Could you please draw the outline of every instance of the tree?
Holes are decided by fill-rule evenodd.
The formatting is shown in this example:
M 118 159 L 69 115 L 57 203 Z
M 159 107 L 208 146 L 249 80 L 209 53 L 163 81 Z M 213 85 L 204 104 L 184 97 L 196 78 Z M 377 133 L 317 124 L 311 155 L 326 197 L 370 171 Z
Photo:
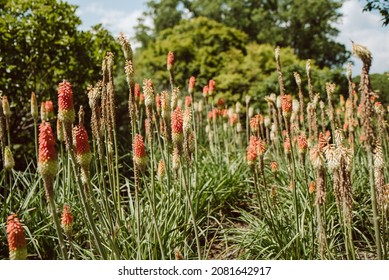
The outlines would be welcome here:
M 75 101 L 77 107 L 81 104 L 86 104 L 86 85 L 95 83 L 100 77 L 101 62 L 106 52 L 110 50 L 116 53 L 121 53 L 119 45 L 109 33 L 99 25 L 86 32 L 76 29 L 82 23 L 76 15 L 76 6 L 53 0 L 44 0 L 30 1 L 16 0 L 14 1 L 2 1 L 0 12 L 0 88 L 10 101 L 13 114 L 12 119 L 12 141 L 15 149 L 24 149 L 23 153 L 29 149 L 23 143 L 32 133 L 32 123 L 29 103 L 31 92 L 36 92 L 39 102 L 51 99 L 56 104 L 57 95 L 56 91 L 58 83 L 65 79 L 69 80 L 73 86 Z M 14 153 L 16 157 L 20 157 L 24 154 L 19 151 Z
M 210 79 L 215 79 L 217 87 L 217 94 L 215 99 L 224 98 L 226 102 L 242 101 L 245 95 L 252 96 L 258 106 L 262 103 L 264 96 L 274 92 L 279 93 L 274 52 L 274 47 L 268 44 L 248 43 L 247 34 L 204 17 L 199 17 L 189 20 L 182 20 L 181 23 L 160 33 L 153 44 L 144 49 L 138 51 L 135 58 L 137 78 L 139 82 L 144 78 L 152 78 L 155 87 L 159 91 L 170 88 L 168 84 L 169 79 L 166 69 L 166 58 L 168 51 L 174 51 L 175 57 L 175 64 L 174 69 L 176 85 L 180 87 L 185 94 L 189 76 L 196 75 L 196 92 L 201 93 L 202 87 L 207 84 Z M 293 75 L 295 71 L 299 72 L 305 85 L 307 84 L 305 77 L 306 61 L 298 59 L 292 48 L 281 48 L 281 58 L 286 88 L 290 93 L 297 93 L 297 86 Z M 315 91 L 325 93 L 325 82 L 335 82 L 341 86 L 347 86 L 347 80 L 339 71 L 331 70 L 327 68 L 321 69 L 312 61 L 312 73 Z
M 177 24 L 182 18 L 194 18 L 201 15 L 242 31 L 246 33 L 250 41 L 261 43 L 268 43 L 275 46 L 292 47 L 300 59 L 314 58 L 319 67 L 330 66 L 342 66 L 350 56 L 344 45 L 337 43 L 335 39 L 339 32 L 333 25 L 340 17 L 339 9 L 344 1 L 334 0 L 297 0 L 293 1 L 277 0 L 260 1 L 256 0 L 215 0 L 211 1 L 203 0 L 164 0 L 156 1 L 148 1 L 148 10 L 145 14 L 152 18 L 156 28 L 154 35 L 149 32 L 146 41 L 155 38 L 165 28 L 170 28 Z M 145 28 L 142 33 L 139 24 L 138 37 L 143 39 L 142 43 L 147 44 L 144 39 Z
M 367 2 L 363 9 L 363 11 L 367 11 L 372 12 L 370 11 L 376 10 L 380 13 L 382 17 L 383 25 L 386 26 L 389 24 L 389 1 L 387 0 L 368 0 L 365 2 Z
M 199 89 L 220 72 L 223 66 L 222 61 L 225 53 L 233 49 L 244 52 L 247 41 L 247 36 L 242 31 L 227 27 L 217 22 L 203 17 L 199 17 L 191 20 L 184 20 L 180 24 L 161 32 L 153 44 L 150 44 L 147 48 L 137 52 L 135 62 L 135 69 L 140 69 L 140 71 L 136 71 L 138 80 L 142 78 L 152 78 L 155 82 L 155 86 L 161 86 L 157 89 L 161 90 L 168 87 L 168 74 L 166 71 L 166 58 L 168 51 L 174 51 L 175 57 L 175 80 L 178 86 L 187 86 L 187 81 L 191 75 L 196 76 Z

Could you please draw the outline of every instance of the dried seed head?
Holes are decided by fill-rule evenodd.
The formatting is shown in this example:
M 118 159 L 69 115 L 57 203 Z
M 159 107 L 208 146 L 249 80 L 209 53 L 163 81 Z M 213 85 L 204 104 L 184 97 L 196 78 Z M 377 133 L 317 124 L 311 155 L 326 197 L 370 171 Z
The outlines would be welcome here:
M 271 123 L 271 120 L 269 116 L 265 116 L 264 119 L 264 123 L 265 127 L 268 127 L 266 128 L 270 127 Z
M 241 111 L 242 106 L 240 102 L 236 102 L 235 107 L 235 111 L 238 115 Z
M 294 77 L 297 85 L 300 86 L 301 86 L 301 78 L 299 73 L 298 72 L 294 72 Z
M 294 99 L 292 102 L 292 109 L 293 113 L 297 114 L 298 113 L 300 108 L 300 104 L 298 100 Z
M 250 106 L 248 110 L 248 114 L 249 118 L 253 117 L 254 115 L 254 108 Z
M 2 97 L 2 101 L 3 113 L 5 117 L 5 118 L 9 119 L 11 115 L 10 105 L 9 104 L 7 96 L 3 95 Z
M 179 249 L 177 248 L 175 248 L 174 251 L 175 256 L 175 260 L 182 260 L 184 259 Z
M 248 105 L 250 103 L 251 97 L 250 95 L 246 95 L 245 98 L 246 105 Z
M 58 89 L 58 117 L 64 124 L 69 123 L 73 123 L 75 119 L 75 112 L 73 102 L 73 94 L 72 90 L 71 85 L 69 82 L 65 81 L 61 83 L 60 82 Z
M 305 134 L 300 134 L 298 137 L 297 141 L 298 147 L 298 151 L 300 154 L 304 154 L 306 152 L 308 144 L 307 141 Z
M 46 113 L 45 102 L 41 102 L 40 111 L 41 120 L 42 122 L 46 121 L 47 117 L 46 118 Z
M 6 230 L 8 238 L 9 256 L 11 260 L 25 260 L 27 257 L 27 247 L 25 235 L 23 227 L 18 218 L 16 214 L 11 214 L 7 219 L 7 223 Z
M 311 148 L 310 149 L 309 157 L 313 168 L 317 169 L 323 165 L 323 160 L 321 150 L 318 145 Z
M 159 181 L 162 181 L 165 174 L 165 170 L 166 170 L 164 161 L 161 159 L 158 164 L 157 176 Z
M 154 96 L 154 91 L 153 84 L 151 80 L 152 79 L 145 79 L 143 82 L 143 91 L 145 98 L 145 106 L 148 108 L 152 108 L 154 104 L 155 97 Z
M 175 109 L 177 106 L 178 102 L 178 98 L 180 91 L 178 87 L 175 87 L 173 90 L 171 98 L 171 109 Z
M 338 128 L 338 129 L 335 130 L 334 135 L 335 144 L 336 146 L 340 146 L 344 140 L 344 135 L 342 130 Z
M 183 131 L 185 135 L 189 135 L 192 129 L 192 120 L 191 109 L 187 107 L 184 111 L 183 120 Z
M 335 148 L 335 145 L 331 144 L 329 145 L 327 145 L 324 151 L 325 156 L 327 163 L 327 165 L 330 171 L 333 172 L 340 167 L 340 159 Z
M 174 148 L 173 153 L 173 157 L 172 164 L 173 170 L 177 171 L 180 165 L 180 153 L 178 149 L 179 148 Z
M 161 116 L 166 122 L 170 117 L 170 108 L 169 95 L 167 91 L 164 91 L 160 93 L 161 99 Z
M 31 114 L 34 121 L 37 122 L 38 118 L 38 113 L 39 115 L 38 108 L 37 99 L 35 94 L 36 93 L 32 92 L 31 97 Z
M 358 56 L 363 62 L 365 64 L 369 67 L 370 67 L 372 61 L 372 57 L 371 53 L 367 48 L 367 47 L 357 44 L 352 41 L 352 54 Z
M 119 34 L 119 38 L 118 38 L 120 43 L 121 43 L 123 51 L 125 58 L 125 60 L 129 61 L 133 60 L 133 53 L 132 48 L 130 43 L 121 31 Z
M 382 146 L 379 144 L 377 144 L 374 150 L 373 161 L 374 159 L 374 168 L 384 168 L 385 164 L 384 156 Z

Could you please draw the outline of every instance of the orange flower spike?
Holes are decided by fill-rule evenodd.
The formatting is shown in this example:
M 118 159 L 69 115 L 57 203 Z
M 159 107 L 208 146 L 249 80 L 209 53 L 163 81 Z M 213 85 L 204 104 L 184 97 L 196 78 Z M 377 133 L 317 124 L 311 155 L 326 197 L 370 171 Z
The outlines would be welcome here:
M 169 51 L 167 57 L 167 69 L 169 72 L 173 70 L 175 58 L 174 60 L 174 53 L 171 51 Z
M 73 101 L 73 94 L 72 90 L 71 85 L 69 82 L 65 81 L 61 83 L 60 82 L 58 89 L 58 118 L 64 123 L 73 123 L 75 119 L 75 113 Z
M 7 219 L 7 223 L 6 230 L 8 238 L 9 256 L 11 260 L 25 260 L 27 257 L 27 249 L 25 235 L 23 227 L 18 218 L 16 214 L 11 214 Z
M 289 118 L 291 114 L 292 110 L 292 99 L 291 95 L 284 95 L 282 98 L 281 106 L 282 108 L 282 113 L 284 117 Z
M 257 155 L 257 151 L 255 146 L 249 145 L 247 149 L 246 158 L 247 156 L 247 163 L 249 166 L 250 167 L 254 167 L 255 163 L 256 163 Z
M 214 93 L 216 89 L 216 82 L 214 80 L 210 80 L 208 86 L 208 94 L 210 95 L 214 94 Z
M 92 159 L 92 154 L 90 148 L 88 135 L 86 130 L 83 126 L 79 125 L 74 128 L 74 130 L 75 144 L 77 160 L 81 167 L 89 171 L 89 167 Z
M 139 134 L 138 133 L 135 137 L 133 145 L 133 158 L 136 166 L 140 171 L 144 171 L 146 167 L 147 162 L 145 145 L 144 142 L 143 137 Z
M 208 97 L 209 93 L 209 89 L 208 85 L 207 85 L 203 87 L 203 96 L 204 98 Z
M 185 101 L 185 107 L 187 107 L 187 108 L 192 106 L 192 100 L 191 96 L 186 96 Z
M 55 140 L 51 126 L 49 122 L 45 122 L 40 124 L 39 131 L 39 142 L 38 165 L 38 171 L 43 177 L 47 176 L 52 178 L 56 176 L 58 169 L 57 159 L 57 155 L 55 147 Z
M 73 226 L 74 218 L 71 212 L 70 206 L 66 204 L 65 204 L 63 208 L 61 219 L 61 225 L 64 230 L 66 235 L 71 235 Z
M 189 80 L 188 92 L 191 96 L 194 93 L 195 87 L 196 78 L 193 76 L 191 76 Z
M 297 141 L 298 149 L 298 150 L 300 154 L 304 154 L 306 152 L 308 144 L 307 141 L 306 136 L 304 134 L 300 134 L 298 137 Z
M 138 102 L 140 101 L 141 90 L 140 89 L 140 85 L 136 83 L 134 86 L 134 91 L 135 101 Z
M 183 115 L 180 107 L 178 106 L 173 112 L 171 117 L 172 133 L 172 137 L 174 146 L 177 147 L 181 146 L 183 141 Z

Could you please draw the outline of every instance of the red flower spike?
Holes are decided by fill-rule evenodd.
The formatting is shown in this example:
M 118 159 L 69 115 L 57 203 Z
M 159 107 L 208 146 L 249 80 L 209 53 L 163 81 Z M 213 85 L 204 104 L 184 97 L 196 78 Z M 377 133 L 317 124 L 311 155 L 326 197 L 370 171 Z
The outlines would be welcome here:
M 189 94 L 192 94 L 194 91 L 196 79 L 194 76 L 191 76 L 189 80 L 189 85 L 188 90 Z
M 209 90 L 209 89 L 208 85 L 207 85 L 203 87 L 203 96 L 204 98 L 208 96 Z
M 141 93 L 140 86 L 139 84 L 135 84 L 134 87 L 134 91 L 135 101 L 139 102 Z
M 65 81 L 59 84 L 58 93 L 58 118 L 64 123 L 73 123 L 75 119 L 75 114 L 73 100 L 73 94 L 71 86 L 69 82 Z
M 89 140 L 88 135 L 86 130 L 83 126 L 79 125 L 74 128 L 74 139 L 76 151 L 77 160 L 81 167 L 85 169 L 88 169 L 92 159 L 92 154 L 90 150 Z
M 173 69 L 174 65 L 174 53 L 171 51 L 169 51 L 167 58 L 167 70 L 170 71 Z
M 7 219 L 7 223 L 6 230 L 8 238 L 9 254 L 11 260 L 25 260 L 27 257 L 27 252 L 26 241 L 23 227 L 18 218 L 16 214 L 11 214 Z
M 210 80 L 208 86 L 208 91 L 209 95 L 211 95 L 215 92 L 216 88 L 216 82 L 214 80 Z
M 146 166 L 146 153 L 145 146 L 143 138 L 140 134 L 137 134 L 135 137 L 133 145 L 133 157 L 135 164 L 139 170 L 144 171 L 144 170 Z
M 70 235 L 72 231 L 74 219 L 69 205 L 65 204 L 63 208 L 61 219 L 61 223 L 62 227 L 67 235 Z
M 55 147 L 55 140 L 51 126 L 49 122 L 45 122 L 40 124 L 39 131 L 39 144 L 38 167 L 38 172 L 43 176 L 55 177 L 57 173 L 57 155 Z

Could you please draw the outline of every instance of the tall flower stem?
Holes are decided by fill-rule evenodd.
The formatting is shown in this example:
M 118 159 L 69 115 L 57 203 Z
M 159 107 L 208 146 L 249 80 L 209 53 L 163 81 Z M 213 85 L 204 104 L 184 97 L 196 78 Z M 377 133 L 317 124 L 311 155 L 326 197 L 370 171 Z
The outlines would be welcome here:
M 193 199 L 190 192 L 190 178 L 185 175 L 184 168 L 182 168 L 183 173 L 184 177 L 184 186 L 187 200 L 187 204 L 189 208 L 191 219 L 193 225 L 196 242 L 197 249 L 198 259 L 201 260 L 201 251 L 200 242 L 197 225 L 196 219 L 193 207 L 192 200 Z M 183 166 L 183 161 L 180 157 L 180 165 Z M 190 168 L 188 165 L 186 168 Z
M 78 164 L 76 160 L 73 148 L 72 142 L 71 123 L 64 123 L 65 129 L 66 144 L 68 151 L 73 167 L 74 176 L 76 181 L 81 199 L 82 204 L 86 212 L 88 221 L 94 237 L 97 248 L 103 259 L 107 259 L 107 255 L 105 250 L 102 244 L 102 242 L 95 224 L 91 209 L 88 203 L 87 204 L 87 199 L 85 193 L 83 189 L 83 185 L 82 183 Z
M 381 260 L 382 258 L 381 236 L 380 231 L 380 218 L 378 214 L 377 207 L 377 203 L 375 187 L 374 179 L 373 164 L 373 155 L 371 150 L 367 151 L 369 170 L 369 180 L 371 196 L 372 204 L 373 217 L 373 221 L 375 233 L 375 241 L 377 253 L 377 259 Z
M 62 257 L 63 260 L 67 260 L 67 258 L 66 249 L 60 224 L 56 210 L 56 207 L 54 199 L 53 194 L 48 194 L 47 197 L 49 204 L 52 216 L 57 234 L 60 246 L 60 250 Z M 44 179 L 45 189 L 53 189 L 53 180 L 48 179 Z M 50 184 L 51 186 L 47 185 Z

